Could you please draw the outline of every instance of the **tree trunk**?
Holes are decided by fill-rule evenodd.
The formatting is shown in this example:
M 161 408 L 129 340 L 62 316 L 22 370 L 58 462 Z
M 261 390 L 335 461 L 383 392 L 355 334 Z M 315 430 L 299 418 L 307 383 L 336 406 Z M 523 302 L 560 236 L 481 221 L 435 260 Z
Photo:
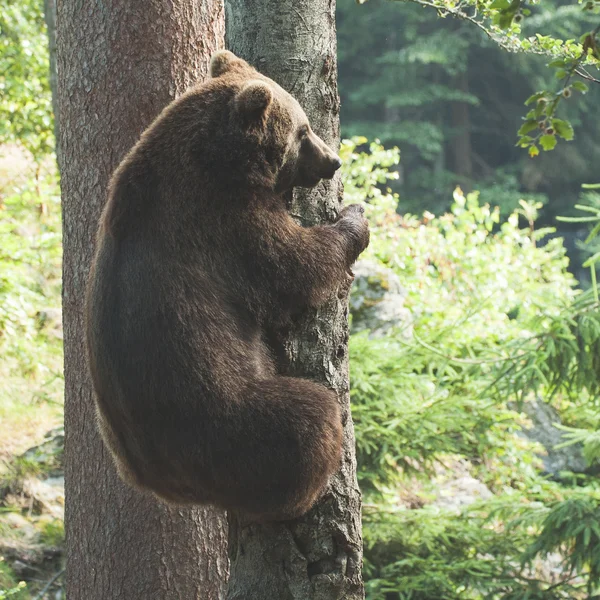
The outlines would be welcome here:
M 471 138 L 470 109 L 468 102 L 451 102 L 451 120 L 454 131 L 451 141 L 451 152 L 453 171 L 461 177 L 461 185 L 465 191 L 470 191 L 473 172 Z M 466 70 L 456 77 L 455 82 L 455 88 L 465 93 L 469 93 L 468 76 L 468 71 Z
M 285 369 L 288 374 L 307 377 L 334 388 L 339 395 L 345 428 L 345 448 L 342 468 L 332 479 L 330 488 L 321 502 L 302 519 L 282 524 L 261 525 L 241 522 L 235 515 L 230 515 L 230 535 L 229 539 L 231 570 L 228 600 L 357 600 L 365 597 L 361 576 L 362 548 L 360 512 L 361 502 L 356 477 L 355 440 L 349 405 L 347 289 L 340 289 L 338 294 L 319 310 L 305 316 L 294 328 L 285 342 Z M 304 108 L 316 133 L 335 149 L 339 144 L 339 100 L 337 90 L 335 15 L 335 0 L 226 0 L 226 45 L 295 96 Z M 314 190 L 297 190 L 290 204 L 292 212 L 306 226 L 333 220 L 341 207 L 342 193 L 341 181 L 338 176 L 331 182 L 324 182 Z
M 110 456 L 99 437 L 84 344 L 83 309 L 84 290 L 93 249 L 98 218 L 106 197 L 107 182 L 114 168 L 162 108 L 194 82 L 207 75 L 209 54 L 222 46 L 224 29 L 222 4 L 217 0 L 105 0 L 98 2 L 59 0 L 57 7 L 58 114 L 60 121 L 59 162 L 62 180 L 64 268 L 63 293 L 65 375 L 67 587 L 68 600 L 214 600 L 223 598 L 228 566 L 225 550 L 226 524 L 223 514 L 210 510 L 172 509 L 126 486 L 118 479 Z

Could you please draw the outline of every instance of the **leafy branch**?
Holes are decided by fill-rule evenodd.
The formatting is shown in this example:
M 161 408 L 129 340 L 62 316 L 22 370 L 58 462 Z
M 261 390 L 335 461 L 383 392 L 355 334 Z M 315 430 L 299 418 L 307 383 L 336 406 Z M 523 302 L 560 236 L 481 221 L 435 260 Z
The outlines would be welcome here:
M 526 105 L 537 103 L 524 117 L 525 124 L 519 129 L 517 146 L 528 150 L 530 157 L 538 156 L 541 149 L 548 152 L 556 147 L 558 137 L 570 142 L 574 136 L 573 127 L 568 121 L 557 116 L 559 108 L 564 100 L 572 97 L 574 92 L 585 94 L 588 90 L 587 84 L 579 79 L 594 83 L 600 83 L 600 79 L 590 73 L 589 68 L 600 68 L 600 24 L 590 31 L 583 33 L 578 40 L 563 40 L 538 33 L 529 37 L 522 37 L 522 26 L 533 11 L 526 6 L 536 4 L 524 0 L 398 0 L 411 2 L 424 7 L 435 9 L 441 17 L 449 16 L 468 22 L 476 27 L 501 48 L 511 53 L 520 52 L 551 57 L 547 67 L 555 70 L 555 77 L 561 82 L 558 90 L 541 90 L 526 100 Z M 588 14 L 600 14 L 600 4 L 599 0 L 588 0 L 581 9 Z M 367 0 L 356 0 L 361 4 Z

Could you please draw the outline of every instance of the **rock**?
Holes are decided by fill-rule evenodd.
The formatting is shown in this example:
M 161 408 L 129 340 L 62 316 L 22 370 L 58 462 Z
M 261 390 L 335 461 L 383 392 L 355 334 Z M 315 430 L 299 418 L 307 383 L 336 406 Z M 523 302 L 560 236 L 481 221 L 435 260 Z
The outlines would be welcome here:
M 373 261 L 361 260 L 354 265 L 353 270 L 355 277 L 350 300 L 350 306 L 352 317 L 352 333 L 367 329 L 371 332 L 371 337 L 381 337 L 393 329 L 401 330 L 404 337 L 408 338 L 412 337 L 412 325 L 411 312 L 403 305 L 407 294 L 400 282 L 399 277 L 390 269 Z
M 64 484 L 63 465 L 64 443 L 64 427 L 58 427 L 47 432 L 44 441 L 40 444 L 27 450 L 19 458 L 30 464 L 36 465 L 36 470 L 41 474 L 37 476 L 26 476 L 21 483 L 21 493 L 32 501 L 32 505 L 36 513 L 47 513 L 56 518 L 64 519 Z
M 582 453 L 582 448 L 580 443 L 557 449 L 556 446 L 564 442 L 564 436 L 565 432 L 557 427 L 561 422 L 559 414 L 553 407 L 539 399 L 534 399 L 523 404 L 521 410 L 528 416 L 532 423 L 530 428 L 522 430 L 521 434 L 527 438 L 540 444 L 544 447 L 546 454 L 541 456 L 546 474 L 557 475 L 562 471 L 570 471 L 576 473 L 583 473 L 587 471 L 588 467 Z
M 17 512 L 8 512 L 3 515 L 0 522 L 9 528 L 14 531 L 18 531 L 19 538 L 26 543 L 36 543 L 39 537 L 39 532 L 31 522 L 21 514 Z
M 35 567 L 30 564 L 23 562 L 19 560 L 14 560 L 11 565 L 12 569 L 17 576 L 21 579 L 30 579 L 36 576 L 38 571 Z
M 48 431 L 45 435 L 45 440 L 40 444 L 29 449 L 22 454 L 19 458 L 25 459 L 29 463 L 37 464 L 43 472 L 50 476 L 62 476 L 63 468 L 64 440 L 64 427 L 58 427 Z
M 493 497 L 493 494 L 486 485 L 471 475 L 471 464 L 465 460 L 457 460 L 452 463 L 451 468 L 447 469 L 439 466 L 435 469 L 439 473 L 436 479 L 436 498 L 432 505 L 459 513 L 465 507 L 477 501 Z
M 27 478 L 23 483 L 23 493 L 32 499 L 36 504 L 35 508 L 37 513 L 46 513 L 58 519 L 64 519 L 64 476 L 50 477 L 45 479 Z
M 476 479 L 469 474 L 464 475 L 451 480 L 440 486 L 437 499 L 434 503 L 437 506 L 452 510 L 460 511 L 460 509 L 482 499 L 488 499 L 493 496 L 492 492 L 480 481 Z
M 478 501 L 493 498 L 493 493 L 486 485 L 474 477 L 471 473 L 473 467 L 469 460 L 447 457 L 443 465 L 439 463 L 433 466 L 435 473 L 428 482 L 415 477 L 410 479 L 398 492 L 398 504 L 407 509 L 420 508 L 424 506 L 431 506 L 458 514 L 466 507 Z

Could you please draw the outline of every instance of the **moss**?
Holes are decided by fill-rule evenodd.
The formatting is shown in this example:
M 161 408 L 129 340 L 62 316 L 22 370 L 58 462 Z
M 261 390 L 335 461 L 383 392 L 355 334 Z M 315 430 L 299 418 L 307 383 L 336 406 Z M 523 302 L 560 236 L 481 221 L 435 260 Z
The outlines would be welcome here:
M 43 518 L 38 522 L 37 526 L 40 531 L 40 541 L 44 546 L 59 547 L 63 545 L 65 537 L 64 524 L 61 519 Z

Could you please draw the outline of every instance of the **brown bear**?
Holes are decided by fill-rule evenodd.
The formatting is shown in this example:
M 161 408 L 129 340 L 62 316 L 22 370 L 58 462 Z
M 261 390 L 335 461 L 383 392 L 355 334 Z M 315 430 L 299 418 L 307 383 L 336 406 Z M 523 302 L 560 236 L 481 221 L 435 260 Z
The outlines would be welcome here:
M 313 505 L 340 464 L 342 429 L 336 393 L 309 380 L 281 376 L 265 335 L 270 328 L 283 326 L 298 311 L 324 303 L 348 276 L 348 269 L 369 243 L 368 225 L 359 206 L 347 206 L 335 224 L 302 228 L 287 213 L 285 198 L 293 186 L 311 187 L 333 176 L 342 161 L 312 130 L 301 107 L 284 89 L 226 50 L 212 57 L 210 79 L 171 103 L 145 132 L 114 173 L 99 228 L 96 253 L 87 290 L 86 327 L 89 362 L 96 395 L 100 430 L 123 478 L 171 503 L 214 504 L 262 520 L 289 519 L 303 514 Z

